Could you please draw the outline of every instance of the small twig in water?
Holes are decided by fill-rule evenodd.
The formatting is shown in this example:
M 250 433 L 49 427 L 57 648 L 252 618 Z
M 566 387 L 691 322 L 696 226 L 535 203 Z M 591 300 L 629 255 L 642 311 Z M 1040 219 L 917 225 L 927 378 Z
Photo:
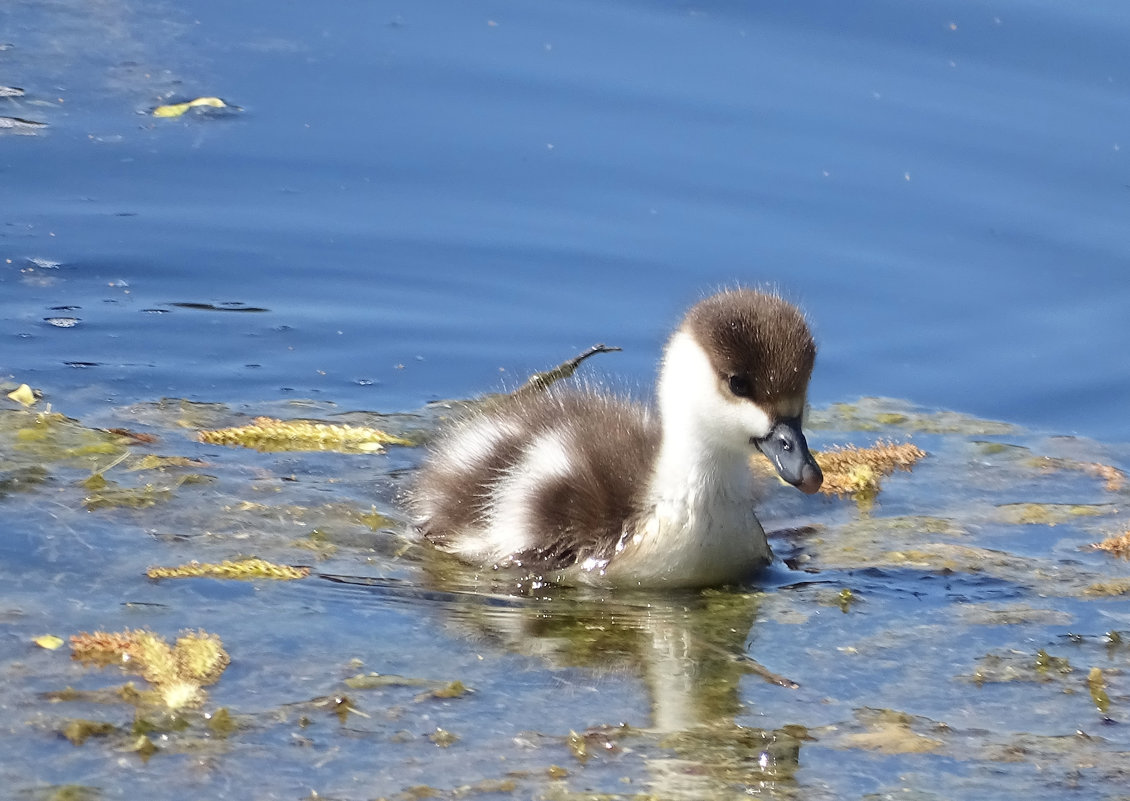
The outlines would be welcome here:
M 588 350 L 550 370 L 534 374 L 520 387 L 511 393 L 511 397 L 519 397 L 530 393 L 543 391 L 555 382 L 571 377 L 581 363 L 595 354 L 622 351 L 619 347 L 596 344 Z

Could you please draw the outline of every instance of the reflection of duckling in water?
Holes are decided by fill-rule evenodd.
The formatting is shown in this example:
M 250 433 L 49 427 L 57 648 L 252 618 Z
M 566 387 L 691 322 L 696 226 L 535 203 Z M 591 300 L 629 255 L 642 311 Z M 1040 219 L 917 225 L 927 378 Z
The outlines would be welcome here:
M 666 346 L 658 384 L 658 411 L 588 389 L 526 393 L 463 419 L 441 438 L 417 480 L 411 499 L 414 520 L 429 540 L 469 561 L 484 565 L 517 565 L 556 581 L 637 586 L 702 586 L 740 581 L 771 560 L 771 551 L 754 510 L 749 458 L 758 449 L 771 461 L 782 478 L 808 494 L 819 490 L 823 475 L 808 450 L 800 425 L 816 348 L 800 310 L 775 295 L 751 290 L 733 290 L 714 295 L 692 307 Z
M 642 797 L 697 799 L 731 797 L 736 782 L 781 781 L 795 776 L 805 735 L 800 726 L 760 729 L 744 714 L 741 725 L 734 718 L 746 711 L 744 690 L 755 677 L 785 690 L 799 689 L 797 684 L 756 660 L 757 620 L 765 615 L 765 594 L 741 592 L 631 591 L 614 593 L 582 587 L 542 587 L 535 597 L 486 598 L 468 590 L 465 574 L 436 572 L 428 589 L 437 592 L 445 622 L 475 644 L 475 653 L 504 651 L 528 656 L 553 668 L 553 681 L 519 682 L 507 713 L 522 730 L 530 727 L 528 709 L 578 696 L 555 715 L 542 736 L 571 731 L 565 743 L 579 762 L 626 748 L 642 759 L 647 773 L 634 780 Z M 604 693 L 590 690 L 619 686 L 622 679 L 628 687 L 638 683 L 646 698 L 646 710 L 634 690 L 604 701 Z M 631 721 L 620 725 L 591 725 L 598 721 Z

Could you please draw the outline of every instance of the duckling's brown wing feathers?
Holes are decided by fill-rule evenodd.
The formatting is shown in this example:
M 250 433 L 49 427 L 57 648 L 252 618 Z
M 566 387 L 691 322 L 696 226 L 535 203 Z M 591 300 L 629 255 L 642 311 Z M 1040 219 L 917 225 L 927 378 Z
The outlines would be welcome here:
M 557 570 L 590 558 L 605 559 L 613 554 L 626 529 L 638 517 L 659 446 L 661 431 L 651 412 L 642 405 L 588 390 L 554 391 L 513 399 L 460 423 L 445 442 L 478 438 L 478 452 L 461 454 L 441 441 L 418 479 L 414 495 L 418 501 L 418 524 L 431 542 L 456 549 L 461 535 L 473 529 L 491 536 L 490 527 L 511 517 L 497 513 L 496 503 L 517 501 L 499 490 L 516 472 L 527 469 L 535 443 L 549 436 L 560 449 L 565 468 L 525 485 L 523 519 L 529 520 L 523 547 L 510 554 L 510 561 L 535 570 Z M 504 540 L 508 532 L 496 532 Z

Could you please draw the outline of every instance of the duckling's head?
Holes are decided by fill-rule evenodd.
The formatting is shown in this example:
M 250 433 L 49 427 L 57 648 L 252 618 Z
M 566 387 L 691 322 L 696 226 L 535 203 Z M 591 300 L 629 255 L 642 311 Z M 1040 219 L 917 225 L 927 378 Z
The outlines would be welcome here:
M 667 345 L 659 385 L 659 403 L 665 431 L 673 427 L 688 427 L 687 434 L 698 439 L 703 447 L 716 453 L 740 453 L 747 457 L 758 449 L 769 459 L 783 479 L 807 493 L 815 493 L 822 484 L 822 473 L 809 451 L 801 427 L 808 385 L 817 349 L 801 311 L 777 295 L 742 288 L 713 295 L 692 307 Z

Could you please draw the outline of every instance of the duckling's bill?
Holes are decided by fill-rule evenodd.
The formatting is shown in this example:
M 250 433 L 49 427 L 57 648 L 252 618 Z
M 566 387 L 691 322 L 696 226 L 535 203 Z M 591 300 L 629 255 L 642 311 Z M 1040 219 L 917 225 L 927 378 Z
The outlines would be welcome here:
M 766 436 L 752 441 L 774 466 L 782 479 L 807 494 L 814 494 L 819 490 L 823 482 L 823 473 L 808 448 L 801 426 L 801 419 L 797 417 L 778 421 Z

